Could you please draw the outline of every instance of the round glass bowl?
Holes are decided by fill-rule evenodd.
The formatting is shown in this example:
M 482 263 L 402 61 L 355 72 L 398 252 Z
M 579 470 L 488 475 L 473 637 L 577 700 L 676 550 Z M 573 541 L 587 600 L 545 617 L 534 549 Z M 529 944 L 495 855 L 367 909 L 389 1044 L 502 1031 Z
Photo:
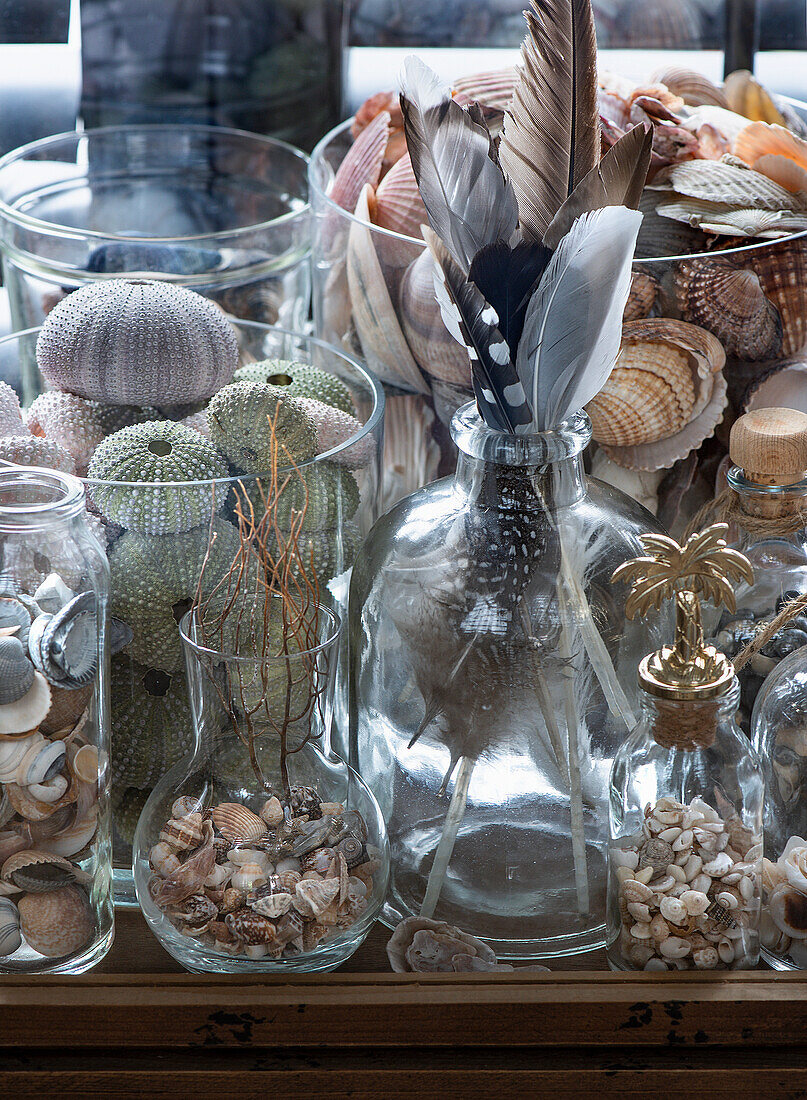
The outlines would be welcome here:
M 136 634 L 131 644 L 111 661 L 112 792 L 115 829 L 115 884 L 117 904 L 134 904 L 129 848 L 140 811 L 155 782 L 192 746 L 192 724 L 177 623 L 194 598 L 215 511 L 218 541 L 205 566 L 211 578 L 231 565 L 237 533 L 231 523 L 234 495 L 268 483 L 265 474 L 206 481 L 167 483 L 100 482 L 84 477 L 90 508 L 111 492 L 148 503 L 168 493 L 211 502 L 203 521 L 190 532 L 166 536 L 143 536 L 97 519 L 111 563 L 111 607 L 114 614 L 130 624 Z M 358 545 L 377 517 L 385 397 L 379 382 L 351 356 L 315 338 L 252 322 L 233 321 L 240 349 L 240 366 L 267 358 L 305 361 L 339 377 L 350 390 L 361 432 L 298 468 L 309 485 L 338 474 L 342 488 L 348 482 L 349 491 L 334 494 L 324 519 L 312 521 L 308 531 L 317 569 L 320 602 L 346 609 L 350 569 Z M 38 330 L 34 329 L 0 339 L 0 363 L 22 370 L 28 392 L 39 393 L 44 387 L 34 359 Z M 341 670 L 337 678 L 335 702 L 337 752 L 347 735 L 347 684 Z M 278 479 L 291 472 L 278 471 Z
M 229 313 L 240 318 L 300 329 L 307 318 L 310 294 L 309 257 L 310 235 L 306 154 L 283 142 L 243 131 L 197 125 L 150 125 L 110 127 L 58 135 L 27 144 L 0 158 L 0 222 L 5 284 L 9 291 L 13 325 L 18 330 L 38 325 L 60 297 L 84 283 L 126 274 L 157 278 L 186 286 L 214 299 Z

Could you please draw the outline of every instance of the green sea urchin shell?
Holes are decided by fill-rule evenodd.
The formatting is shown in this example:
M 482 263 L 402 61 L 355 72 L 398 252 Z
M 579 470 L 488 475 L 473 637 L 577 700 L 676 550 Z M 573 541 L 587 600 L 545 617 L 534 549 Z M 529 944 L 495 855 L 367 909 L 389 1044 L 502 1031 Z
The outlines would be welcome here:
M 73 455 L 79 473 L 84 473 L 95 450 L 102 441 L 125 426 L 146 421 L 161 419 L 156 409 L 122 405 L 105 405 L 69 393 L 50 391 L 40 395 L 25 412 L 25 422 L 32 433 L 55 441 Z
M 86 284 L 60 301 L 45 319 L 37 342 L 36 357 L 40 371 L 52 388 L 71 392 L 87 398 L 111 404 L 171 406 L 206 399 L 231 380 L 238 363 L 238 346 L 234 330 L 220 309 L 202 296 L 184 288 L 155 280 L 137 281 L 114 279 Z
M 214 487 L 208 484 L 168 484 L 179 482 L 193 482 L 227 478 L 227 464 L 212 444 L 195 431 L 178 423 L 153 421 L 122 428 L 98 446 L 89 465 L 88 476 L 92 482 L 145 482 L 151 484 L 135 487 L 130 485 L 94 484 L 90 490 L 92 500 L 107 518 L 123 527 L 145 534 L 157 535 L 177 533 L 191 529 L 208 519 L 214 502 Z M 216 486 L 215 509 L 222 508 L 226 498 L 225 486 Z
M 206 523 L 189 531 L 174 535 L 148 536 L 128 531 L 117 540 L 110 554 L 112 612 L 132 627 L 135 636 L 128 650 L 134 659 L 143 664 L 172 672 L 182 668 L 181 646 L 177 623 L 190 605 L 196 593 L 199 577 L 208 549 L 210 526 Z M 217 518 L 213 525 L 214 540 L 205 569 L 204 593 L 210 593 L 233 562 L 240 546 L 239 534 L 232 525 Z
M 277 522 L 282 530 L 290 530 L 291 511 L 300 512 L 305 508 L 304 531 L 333 530 L 352 518 L 360 505 L 360 493 L 355 477 L 348 469 L 326 460 L 308 465 L 301 469 L 298 476 L 292 472 L 279 496 L 277 504 Z
M 111 669 L 112 736 L 111 747 L 111 773 L 113 782 L 119 787 L 149 788 L 192 747 L 193 729 L 185 675 L 171 675 L 159 670 L 146 668 L 121 655 L 113 659 Z
M 311 459 L 316 452 L 316 428 L 298 401 L 279 388 L 258 382 L 242 381 L 226 386 L 215 395 L 208 406 L 208 419 L 211 440 L 241 473 L 262 473 L 271 468 L 272 438 L 269 421 L 275 422 L 275 432 L 280 446 L 279 465 L 287 465 L 290 461 L 299 464 Z
M 347 569 L 352 565 L 360 540 L 359 528 L 354 522 L 346 522 L 340 528 L 321 530 L 304 530 L 299 537 L 298 544 L 299 551 L 303 558 L 305 573 L 312 582 L 314 573 L 321 595 L 332 578 Z M 269 544 L 270 552 L 277 552 L 276 540 L 273 536 Z
M 72 455 L 63 447 L 53 440 L 32 436 L 15 435 L 0 438 L 0 460 L 22 466 L 35 466 L 53 469 L 72 474 L 76 473 L 76 466 Z
M 129 845 L 133 843 L 135 830 L 144 806 L 151 792 L 150 789 L 140 789 L 118 785 L 113 785 L 111 802 L 115 829 L 124 843 Z
M 234 376 L 234 381 L 256 381 L 277 386 L 291 396 L 311 398 L 355 416 L 355 407 L 349 388 L 336 376 L 311 365 L 295 361 L 276 359 L 268 359 L 238 368 Z

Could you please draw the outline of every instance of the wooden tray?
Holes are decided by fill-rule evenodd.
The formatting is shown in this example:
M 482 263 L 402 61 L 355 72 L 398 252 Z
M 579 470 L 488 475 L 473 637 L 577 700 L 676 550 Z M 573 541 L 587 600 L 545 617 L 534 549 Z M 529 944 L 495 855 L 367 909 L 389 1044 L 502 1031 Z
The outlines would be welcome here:
M 350 962 L 334 975 L 283 979 L 194 977 L 183 972 L 152 937 L 138 912 L 119 913 L 116 941 L 104 964 L 82 977 L 0 978 L 0 1098 L 87 1096 L 105 1091 L 113 1097 L 185 1098 L 318 1097 L 516 1098 L 543 1095 L 582 1098 L 595 1089 L 603 1096 L 647 1097 L 651 1086 L 659 1097 L 686 1095 L 739 1098 L 807 1096 L 807 976 L 766 971 L 728 974 L 622 975 L 608 973 L 601 952 L 550 973 L 438 976 L 392 975 L 383 950 L 387 934 L 380 926 Z

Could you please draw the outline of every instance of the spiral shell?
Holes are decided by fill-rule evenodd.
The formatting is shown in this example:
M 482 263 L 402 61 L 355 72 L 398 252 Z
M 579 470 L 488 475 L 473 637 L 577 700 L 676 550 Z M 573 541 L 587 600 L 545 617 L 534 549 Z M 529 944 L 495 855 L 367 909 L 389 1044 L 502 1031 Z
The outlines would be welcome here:
M 197 847 L 203 839 L 202 824 L 202 816 L 198 813 L 191 813 L 180 819 L 171 819 L 163 827 L 159 835 L 159 840 L 168 845 L 177 852 L 184 851 Z
M 237 803 L 221 803 L 212 810 L 211 815 L 213 823 L 219 832 L 228 840 L 233 843 L 241 841 L 257 841 L 267 834 L 267 827 L 264 821 L 245 806 Z
M 114 279 L 86 284 L 62 300 L 47 316 L 37 342 L 37 364 L 50 387 L 108 404 L 144 406 L 149 405 L 170 406 L 209 398 L 231 380 L 239 359 L 236 334 L 220 309 L 200 295 L 179 286 L 153 281 L 131 281 Z

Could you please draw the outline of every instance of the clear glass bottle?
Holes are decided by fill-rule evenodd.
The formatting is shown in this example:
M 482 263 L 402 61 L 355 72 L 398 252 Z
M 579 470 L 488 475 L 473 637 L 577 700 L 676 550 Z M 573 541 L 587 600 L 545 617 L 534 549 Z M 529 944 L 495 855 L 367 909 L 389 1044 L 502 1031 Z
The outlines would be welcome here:
M 752 741 L 762 761 L 765 778 L 765 807 L 761 947 L 764 958 L 776 969 L 807 969 L 807 804 L 807 646 L 786 657 L 767 678 L 757 696 L 752 717 Z
M 189 611 L 180 623 L 195 731 L 194 752 L 166 773 L 148 798 L 138 823 L 133 848 L 133 871 L 139 904 L 153 932 L 173 957 L 191 971 L 220 973 L 329 971 L 347 960 L 364 941 L 381 908 L 387 885 L 388 855 L 385 825 L 375 799 L 356 773 L 331 751 L 330 738 L 340 627 L 336 614 L 321 606 L 317 610 L 317 639 L 290 655 L 275 654 L 271 640 L 255 653 L 251 641 L 228 652 L 203 645 L 195 611 Z
M 729 522 L 729 543 L 747 556 L 754 570 L 754 581 L 737 587 L 737 609 L 709 617 L 715 644 L 732 659 L 751 639 L 759 624 L 772 618 L 788 600 L 807 591 L 807 414 L 791 409 L 771 408 L 746 413 L 733 424 L 730 439 L 730 456 L 733 464 L 727 473 L 728 489 L 718 497 L 713 518 Z M 755 699 L 766 675 L 786 656 L 807 642 L 807 616 L 798 616 L 770 640 L 738 674 L 741 687 L 740 725 L 748 734 Z
M 436 916 L 490 942 L 500 957 L 537 958 L 589 950 L 604 942 L 607 776 L 620 739 L 632 725 L 635 666 L 656 638 L 653 616 L 641 624 L 626 622 L 619 592 L 609 583 L 614 568 L 639 551 L 639 534 L 659 528 L 651 515 L 623 494 L 585 477 L 581 455 L 591 436 L 588 418 L 581 413 L 544 435 L 514 437 L 487 429 L 473 405 L 465 405 L 454 417 L 451 434 L 460 451 L 456 474 L 410 495 L 376 523 L 355 561 L 350 596 L 351 760 L 380 802 L 391 840 L 391 887 L 382 919 L 392 926 L 408 915 Z
M 79 973 L 96 964 L 108 952 L 113 936 L 109 791 L 109 635 L 117 626 L 108 622 L 109 574 L 106 556 L 87 522 L 83 487 L 77 478 L 51 470 L 5 465 L 0 469 L 0 973 Z
M 740 692 L 733 667 L 724 655 L 704 643 L 698 592 L 733 603 L 728 575 L 750 577 L 747 559 L 725 547 L 725 523 L 692 536 L 683 548 L 669 539 L 647 541 L 648 555 L 625 567 L 621 575 L 637 578 L 626 609 L 630 615 L 644 613 L 667 596 L 676 596 L 676 643 L 648 656 L 641 662 L 642 718 L 616 754 L 611 775 L 607 954 L 614 970 L 745 969 L 756 965 L 759 954 L 760 891 L 763 790 L 761 762 L 734 720 Z

